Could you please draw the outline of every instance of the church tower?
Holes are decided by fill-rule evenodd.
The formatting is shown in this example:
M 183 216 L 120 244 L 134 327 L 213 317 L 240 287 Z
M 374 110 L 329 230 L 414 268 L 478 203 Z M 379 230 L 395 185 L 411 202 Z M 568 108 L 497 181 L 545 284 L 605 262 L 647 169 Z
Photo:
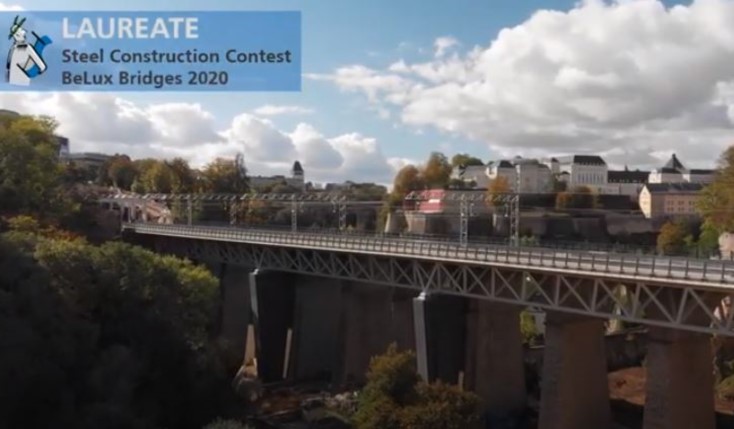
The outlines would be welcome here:
M 295 161 L 293 165 L 291 173 L 292 177 L 292 179 L 299 182 L 301 187 L 305 185 L 305 176 L 304 171 L 299 161 Z

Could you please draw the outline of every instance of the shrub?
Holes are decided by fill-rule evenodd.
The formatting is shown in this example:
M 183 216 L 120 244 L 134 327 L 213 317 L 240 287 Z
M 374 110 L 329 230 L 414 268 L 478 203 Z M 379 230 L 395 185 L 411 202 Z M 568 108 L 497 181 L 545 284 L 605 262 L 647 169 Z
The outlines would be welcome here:
M 360 394 L 358 409 L 354 417 L 354 422 L 357 429 L 457 429 L 464 428 L 478 420 L 479 400 L 474 394 L 463 392 L 457 387 L 441 383 L 427 383 L 421 380 L 415 369 L 415 355 L 411 352 L 399 352 L 393 343 L 385 354 L 372 359 L 367 377 L 368 383 Z

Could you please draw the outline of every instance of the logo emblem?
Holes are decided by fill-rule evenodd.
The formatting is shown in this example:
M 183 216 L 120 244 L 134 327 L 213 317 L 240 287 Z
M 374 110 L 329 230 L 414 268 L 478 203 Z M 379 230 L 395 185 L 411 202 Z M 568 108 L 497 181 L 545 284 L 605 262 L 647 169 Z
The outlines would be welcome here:
M 27 39 L 27 31 L 23 26 L 27 18 L 16 16 L 10 28 L 8 39 L 12 41 L 12 45 L 8 54 L 6 66 L 6 81 L 12 85 L 23 86 L 30 86 L 31 80 L 44 73 L 47 69 L 47 65 L 43 57 L 44 48 L 53 42 L 47 35 L 39 36 L 33 31 L 31 33 L 36 39 L 34 43 L 30 44 Z

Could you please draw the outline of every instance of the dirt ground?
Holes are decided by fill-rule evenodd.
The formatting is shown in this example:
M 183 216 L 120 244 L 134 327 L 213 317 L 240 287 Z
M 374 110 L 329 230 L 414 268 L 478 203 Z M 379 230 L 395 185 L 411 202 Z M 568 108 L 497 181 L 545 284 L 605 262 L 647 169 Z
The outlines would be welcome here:
M 636 367 L 617 371 L 609 374 L 609 382 L 610 396 L 612 400 L 622 400 L 638 406 L 644 405 L 645 397 L 645 386 L 646 372 L 644 368 Z M 734 415 L 734 402 L 716 399 L 716 409 L 718 413 L 730 415 Z

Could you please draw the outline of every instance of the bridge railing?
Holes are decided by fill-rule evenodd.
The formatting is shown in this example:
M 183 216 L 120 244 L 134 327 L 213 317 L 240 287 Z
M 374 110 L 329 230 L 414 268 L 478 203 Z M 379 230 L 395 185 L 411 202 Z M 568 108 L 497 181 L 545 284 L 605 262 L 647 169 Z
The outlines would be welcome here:
M 247 229 L 217 226 L 185 225 L 162 225 L 139 223 L 126 226 L 140 233 L 198 239 L 296 247 L 320 250 L 379 254 L 389 256 L 421 258 L 460 262 L 499 264 L 544 269 L 557 269 L 610 274 L 628 277 L 638 277 L 694 281 L 716 285 L 719 290 L 722 284 L 731 284 L 734 290 L 734 263 L 729 261 L 703 260 L 684 258 L 557 250 L 532 247 L 516 247 L 470 243 L 465 246 L 454 242 L 381 236 L 366 236 L 355 234 L 332 234 L 304 231 L 299 232 Z
M 697 248 L 666 255 L 661 254 L 655 246 L 635 244 L 565 240 L 521 239 L 521 247 L 528 247 L 557 250 L 586 251 L 621 253 L 632 255 L 651 255 L 710 260 L 714 259 L 734 261 L 734 253 L 722 257 L 718 251 L 709 251 Z M 458 237 L 454 234 L 409 233 L 411 232 L 391 233 L 375 232 L 352 230 L 341 230 L 337 228 L 324 228 L 302 227 L 297 232 L 373 237 L 402 238 L 459 243 Z M 269 224 L 265 226 L 258 225 L 232 224 L 219 221 L 196 221 L 196 225 L 226 227 L 250 230 L 261 230 L 290 232 L 293 228 L 289 225 Z M 467 243 L 501 246 L 511 245 L 511 240 L 506 237 L 470 236 Z M 177 223 L 182 225 L 186 223 Z

